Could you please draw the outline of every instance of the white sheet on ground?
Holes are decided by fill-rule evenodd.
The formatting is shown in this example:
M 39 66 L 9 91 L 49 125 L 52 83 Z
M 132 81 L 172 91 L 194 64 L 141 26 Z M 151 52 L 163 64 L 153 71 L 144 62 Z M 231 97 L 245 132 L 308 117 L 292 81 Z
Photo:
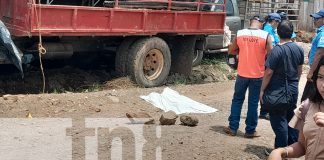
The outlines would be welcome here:
M 217 109 L 210 107 L 206 105 L 193 100 L 187 97 L 180 95 L 178 92 L 171 89 L 167 87 L 168 88 L 165 88 L 161 94 L 154 92 L 153 92 L 146 96 L 140 96 L 141 98 L 150 103 L 154 105 L 154 106 L 163 110 L 166 112 L 169 111 L 173 111 L 177 114 L 190 113 L 212 113 L 218 111 Z

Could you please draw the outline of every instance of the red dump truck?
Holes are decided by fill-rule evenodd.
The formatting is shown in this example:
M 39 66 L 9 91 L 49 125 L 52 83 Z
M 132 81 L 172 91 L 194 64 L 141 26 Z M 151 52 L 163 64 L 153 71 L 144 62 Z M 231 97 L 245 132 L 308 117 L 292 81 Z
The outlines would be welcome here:
M 115 64 L 116 70 L 122 76 L 129 76 L 138 84 L 145 87 L 152 87 L 162 85 L 170 72 L 178 73 L 187 75 L 191 73 L 193 54 L 195 50 L 204 50 L 205 44 L 205 37 L 208 35 L 223 34 L 224 23 L 226 15 L 225 8 L 225 1 L 221 1 L 185 0 L 178 1 L 168 0 L 80 0 L 0 0 L 0 19 L 10 32 L 13 44 L 17 49 L 19 54 L 12 57 L 15 47 L 8 47 L 0 43 L 0 63 L 13 62 L 17 66 L 22 65 L 16 63 L 30 63 L 31 60 L 39 58 L 38 53 L 40 45 L 46 49 L 46 53 L 40 58 L 45 59 L 63 59 L 82 52 L 91 53 L 102 52 L 109 48 L 115 48 L 116 52 Z

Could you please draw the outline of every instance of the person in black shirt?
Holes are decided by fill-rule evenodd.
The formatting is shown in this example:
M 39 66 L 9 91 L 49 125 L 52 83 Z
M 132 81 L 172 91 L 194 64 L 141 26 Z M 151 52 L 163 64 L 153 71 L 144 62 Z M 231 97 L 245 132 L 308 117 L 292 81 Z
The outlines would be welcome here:
M 302 71 L 302 67 L 304 60 L 304 54 L 302 49 L 296 43 L 291 41 L 291 36 L 293 32 L 293 25 L 288 21 L 282 21 L 278 27 L 278 34 L 280 38 L 280 42 L 279 45 L 275 46 L 267 58 L 265 66 L 266 66 L 266 71 L 262 83 L 260 95 L 261 105 L 263 104 L 262 97 L 266 90 L 271 91 L 275 91 L 281 88 L 286 85 L 286 77 L 288 84 L 288 89 L 292 96 L 293 102 L 295 105 L 291 107 L 282 106 L 282 110 L 274 110 L 268 109 L 270 117 L 271 126 L 276 136 L 275 141 L 274 148 L 285 147 L 297 141 L 298 139 L 298 130 L 289 127 L 288 123 L 295 113 L 293 111 L 296 106 L 298 95 L 298 85 L 299 81 Z M 266 152 L 270 154 L 270 151 Z

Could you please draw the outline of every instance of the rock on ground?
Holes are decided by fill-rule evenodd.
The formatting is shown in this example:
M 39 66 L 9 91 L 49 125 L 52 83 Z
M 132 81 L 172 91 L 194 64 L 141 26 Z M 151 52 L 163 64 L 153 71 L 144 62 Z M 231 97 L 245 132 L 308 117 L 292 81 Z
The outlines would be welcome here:
M 159 120 L 161 125 L 173 125 L 175 124 L 178 117 L 178 116 L 175 112 L 171 111 L 169 111 L 164 113 L 163 113 L 160 118 Z
M 132 121 L 130 122 L 136 124 L 142 124 L 140 123 L 147 124 L 155 124 L 155 120 L 152 117 L 152 116 L 145 112 L 139 112 L 135 113 L 126 113 L 126 117 L 130 119 L 128 120 Z M 146 120 L 141 120 L 144 119 Z
M 181 121 L 183 125 L 188 126 L 196 126 L 199 122 L 198 118 L 194 116 L 190 115 L 183 115 L 181 116 L 180 117 L 180 121 Z

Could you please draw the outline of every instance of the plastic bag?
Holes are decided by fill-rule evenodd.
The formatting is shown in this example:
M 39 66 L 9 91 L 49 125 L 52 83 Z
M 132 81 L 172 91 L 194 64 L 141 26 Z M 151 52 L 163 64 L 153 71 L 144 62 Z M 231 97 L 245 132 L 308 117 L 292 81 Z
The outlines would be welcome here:
M 225 24 L 224 28 L 224 32 L 223 45 L 224 48 L 229 46 L 229 45 L 231 42 L 231 32 L 228 26 Z
M 9 52 L 4 52 L 10 61 L 18 68 L 22 75 L 23 77 L 22 61 L 20 56 L 20 52 L 19 50 L 14 43 L 11 38 L 10 32 L 9 31 L 2 21 L 0 19 L 0 45 L 3 45 L 8 51 Z

